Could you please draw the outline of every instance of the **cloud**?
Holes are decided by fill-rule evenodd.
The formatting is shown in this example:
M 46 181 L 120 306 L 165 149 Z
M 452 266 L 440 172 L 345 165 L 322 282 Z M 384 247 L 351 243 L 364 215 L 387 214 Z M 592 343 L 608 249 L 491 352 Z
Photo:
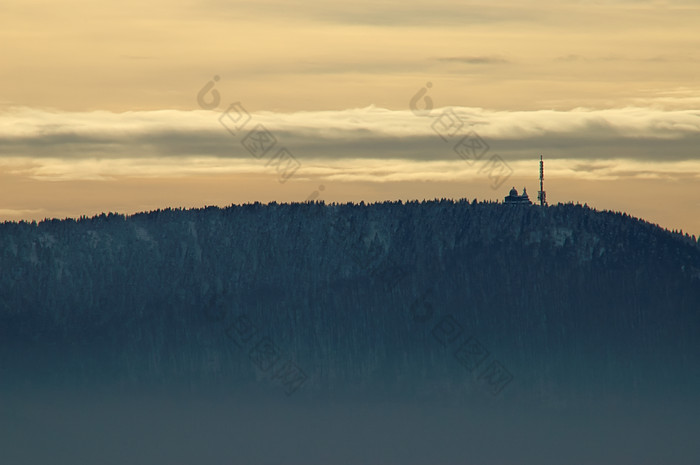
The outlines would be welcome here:
M 452 160 L 457 156 L 453 146 L 463 137 L 475 131 L 493 151 L 511 160 L 525 160 L 540 152 L 551 158 L 574 159 L 627 159 L 645 161 L 670 161 L 697 160 L 700 140 L 700 112 L 696 110 L 666 111 L 644 108 L 629 108 L 602 110 L 577 109 L 569 111 L 499 111 L 462 107 L 433 109 L 432 116 L 417 116 L 409 110 L 396 111 L 371 106 L 339 111 L 312 111 L 288 113 L 254 112 L 245 128 L 233 136 L 220 122 L 222 112 L 168 110 L 115 113 L 102 111 L 90 112 L 62 112 L 23 108 L 0 113 L 0 157 L 49 158 L 71 160 L 90 159 L 211 157 L 226 159 L 250 159 L 255 157 L 243 145 L 243 138 L 256 124 L 266 128 L 276 139 L 274 150 L 285 147 L 301 160 L 374 159 L 404 159 L 422 161 Z M 462 126 L 445 142 L 438 133 L 449 131 L 440 127 L 451 118 Z
M 531 4 L 495 3 L 466 4 L 462 1 L 452 0 L 436 0 L 428 2 L 414 0 L 401 2 L 366 0 L 353 1 L 295 2 L 292 7 L 289 2 L 278 0 L 243 1 L 234 3 L 222 0 L 208 0 L 206 11 L 216 11 L 217 16 L 234 19 L 240 17 L 241 13 L 265 17 L 302 18 L 307 21 L 341 24 L 387 27 L 435 27 L 475 25 L 500 23 L 523 20 L 536 21 L 541 19 Z
M 133 157 L 135 158 L 70 160 L 50 158 L 38 160 L 29 166 L 20 159 L 4 159 L 0 165 L 0 174 L 40 181 L 118 181 L 126 179 L 192 179 L 223 176 L 276 176 L 275 169 L 262 160 L 248 159 L 223 159 L 214 157 L 156 158 Z M 303 162 L 292 178 L 297 181 L 311 181 L 329 184 L 339 182 L 347 183 L 360 182 L 383 183 L 417 181 L 424 182 L 469 182 L 477 180 L 487 182 L 492 161 L 491 154 L 475 162 L 468 162 L 457 157 L 450 160 L 433 161 L 404 159 L 346 159 Z M 638 162 L 621 159 L 614 159 L 592 163 L 586 160 L 546 158 L 547 179 L 561 178 L 594 181 L 607 181 L 641 179 L 662 179 L 697 183 L 700 179 L 700 161 L 670 162 Z M 524 160 L 505 159 L 506 172 L 516 177 L 525 177 L 535 181 L 538 174 L 538 159 L 534 156 Z
M 563 62 L 570 62 L 585 61 L 589 60 L 587 58 L 581 55 L 577 54 L 568 54 L 568 55 L 556 57 L 554 61 Z
M 445 62 L 452 62 L 470 64 L 502 64 L 509 63 L 509 61 L 499 56 L 457 56 L 455 57 L 445 57 L 437 58 L 438 61 Z
M 6 209 L 0 208 L 0 217 L 23 217 L 35 215 L 40 213 L 44 211 L 43 209 Z

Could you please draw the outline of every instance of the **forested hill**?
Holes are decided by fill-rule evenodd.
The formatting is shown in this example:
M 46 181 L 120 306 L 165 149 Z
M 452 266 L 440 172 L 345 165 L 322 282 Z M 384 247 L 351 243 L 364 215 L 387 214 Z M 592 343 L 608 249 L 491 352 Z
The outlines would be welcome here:
M 478 391 L 501 395 L 557 400 L 618 394 L 695 396 L 700 380 L 700 248 L 694 239 L 619 213 L 601 212 L 577 205 L 524 206 L 446 201 L 365 204 L 258 204 L 188 210 L 162 210 L 128 216 L 109 214 L 87 219 L 0 224 L 0 384 L 100 383 L 129 385 L 169 383 L 225 385 L 243 389 L 278 388 L 285 392 L 366 394 L 390 392 L 409 396 Z M 261 340 L 277 352 L 267 361 L 252 354 Z

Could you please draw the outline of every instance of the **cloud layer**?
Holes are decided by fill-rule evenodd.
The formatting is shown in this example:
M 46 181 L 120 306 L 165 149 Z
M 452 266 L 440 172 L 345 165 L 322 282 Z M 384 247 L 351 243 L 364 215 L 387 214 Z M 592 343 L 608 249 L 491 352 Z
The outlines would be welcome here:
M 470 175 L 477 165 L 496 153 L 516 169 L 521 162 L 530 164 L 540 156 L 561 161 L 561 172 L 585 177 L 654 176 L 697 176 L 700 157 L 700 111 L 668 111 L 640 108 L 597 110 L 506 112 L 463 107 L 434 109 L 429 112 L 395 111 L 373 107 L 335 111 L 282 113 L 260 112 L 247 114 L 247 124 L 239 129 L 226 122 L 227 113 L 215 111 L 185 111 L 171 110 L 116 113 L 108 112 L 60 112 L 21 108 L 0 114 L 0 156 L 5 167 L 42 179 L 105 179 L 111 176 L 167 176 L 227 172 L 256 172 L 266 169 L 267 160 L 246 149 L 246 136 L 264 128 L 276 141 L 268 156 L 281 148 L 286 148 L 304 169 L 299 174 L 315 172 L 341 179 L 359 172 L 368 180 L 415 179 L 436 180 Z M 463 152 L 455 149 L 461 142 L 479 150 Z M 372 175 L 378 169 L 383 176 Z

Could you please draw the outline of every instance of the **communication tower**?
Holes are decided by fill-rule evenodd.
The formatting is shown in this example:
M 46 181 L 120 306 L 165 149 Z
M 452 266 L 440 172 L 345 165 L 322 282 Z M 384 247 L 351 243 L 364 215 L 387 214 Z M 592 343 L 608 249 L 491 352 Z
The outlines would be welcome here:
M 540 190 L 538 193 L 538 199 L 540 203 L 541 206 L 545 206 L 547 205 L 546 196 L 546 192 L 545 192 L 543 187 L 544 173 L 544 164 L 542 156 L 541 155 L 540 164 Z

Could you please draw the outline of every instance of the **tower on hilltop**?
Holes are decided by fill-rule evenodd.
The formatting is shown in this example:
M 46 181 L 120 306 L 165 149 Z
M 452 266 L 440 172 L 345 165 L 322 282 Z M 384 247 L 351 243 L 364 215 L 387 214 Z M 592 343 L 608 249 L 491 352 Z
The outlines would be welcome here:
M 546 196 L 546 192 L 545 192 L 543 187 L 544 171 L 544 165 L 543 158 L 541 155 L 540 162 L 540 190 L 538 193 L 538 197 L 537 197 L 539 201 L 541 206 L 545 206 L 547 205 Z

